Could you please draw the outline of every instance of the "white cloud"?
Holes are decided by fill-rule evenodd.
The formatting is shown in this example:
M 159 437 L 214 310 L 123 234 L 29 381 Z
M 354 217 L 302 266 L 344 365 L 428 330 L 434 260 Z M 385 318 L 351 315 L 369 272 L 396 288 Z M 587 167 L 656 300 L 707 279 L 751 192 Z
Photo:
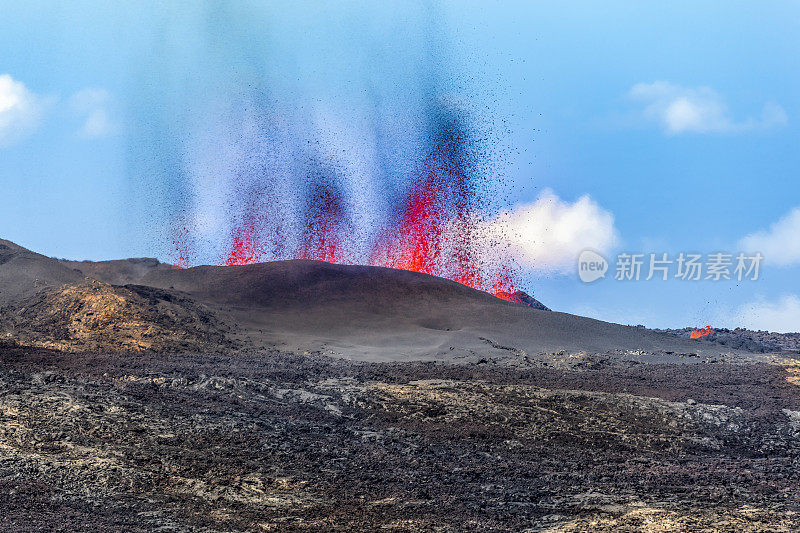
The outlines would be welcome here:
M 800 207 L 796 207 L 776 222 L 772 224 L 768 230 L 762 230 L 748 235 L 739 241 L 739 247 L 749 252 L 760 252 L 764 257 L 765 264 L 772 264 L 778 266 L 787 266 L 800 263 Z
M 29 135 L 35 131 L 40 123 L 46 106 L 46 102 L 28 89 L 23 83 L 15 80 L 8 74 L 1 74 L 0 79 L 0 146 L 8 145 Z
M 509 212 L 502 213 L 488 223 L 487 238 L 495 248 L 505 248 L 524 267 L 544 272 L 557 273 L 568 273 L 574 271 L 578 255 L 582 250 L 590 248 L 605 254 L 618 244 L 619 239 L 614 224 L 614 215 L 603 209 L 586 194 L 573 203 L 565 202 L 550 190 L 546 190 L 534 203 L 519 205 Z
M 1 74 L 0 79 L 0 146 L 9 145 L 33 133 L 39 126 L 48 108 L 60 100 L 55 97 L 42 97 L 32 92 L 21 82 L 14 79 L 8 74 Z M 81 124 L 78 133 L 81 137 L 91 138 L 104 137 L 115 133 L 119 130 L 111 112 L 113 102 L 109 93 L 102 89 L 89 88 L 77 92 L 70 97 L 66 103 L 67 111 L 80 118 Z
M 81 137 L 92 138 L 104 137 L 116 133 L 118 128 L 111 116 L 111 98 L 109 93 L 102 89 L 91 88 L 82 90 L 72 95 L 69 100 L 69 106 L 72 112 L 83 119 L 83 123 L 78 133 Z
M 781 333 L 800 332 L 800 297 L 793 295 L 785 295 L 775 302 L 759 301 L 750 303 L 739 307 L 735 319 L 737 325 L 754 330 L 763 330 Z
M 695 88 L 683 87 L 662 81 L 657 81 L 652 83 L 640 83 L 633 86 L 628 95 L 631 99 L 641 103 L 645 106 L 642 112 L 645 119 L 658 123 L 667 134 L 673 135 L 683 133 L 734 133 L 758 129 L 767 129 L 787 124 L 786 112 L 779 105 L 769 102 L 764 105 L 761 115 L 758 119 L 751 118 L 741 121 L 734 120 L 723 97 L 709 87 L 699 87 Z

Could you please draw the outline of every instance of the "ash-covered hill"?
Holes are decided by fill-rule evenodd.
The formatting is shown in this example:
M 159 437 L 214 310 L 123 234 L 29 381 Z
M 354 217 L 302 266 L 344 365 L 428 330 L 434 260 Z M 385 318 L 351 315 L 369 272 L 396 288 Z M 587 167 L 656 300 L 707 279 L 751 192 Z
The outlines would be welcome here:
M 147 272 L 171 266 L 150 261 L 132 260 L 85 263 L 61 261 L 35 253 L 9 241 L 0 240 L 0 338 L 9 339 L 24 345 L 54 348 L 65 351 L 89 351 L 93 350 L 174 352 L 179 351 L 215 351 L 234 348 L 235 344 L 230 333 L 236 328 L 222 323 L 210 309 L 188 298 L 163 290 L 129 284 L 124 286 L 107 283 L 102 280 L 123 281 L 137 279 Z M 84 271 L 72 267 L 74 263 L 84 267 Z
M 226 334 L 230 329 L 219 321 L 211 311 L 193 301 L 173 295 L 168 292 L 148 287 L 132 285 L 120 287 L 88 279 L 81 283 L 65 285 L 55 289 L 44 289 L 20 306 L 7 308 L 0 324 L 22 344 L 58 349 L 64 351 L 149 351 L 162 352 L 195 351 L 212 351 L 234 348 L 234 343 L 227 339 Z
M 82 274 L 83 276 L 114 285 L 137 284 L 142 277 L 154 270 L 171 270 L 179 268 L 174 265 L 163 263 L 154 258 L 130 258 L 130 259 L 99 261 L 74 261 L 59 259 L 59 263 Z
M 93 262 L 56 261 L 3 240 L 0 252 L 0 332 L 29 344 L 73 350 L 107 349 L 164 351 L 229 349 L 233 346 L 281 349 L 297 353 L 314 352 L 366 361 L 436 360 L 458 362 L 493 360 L 526 364 L 551 354 L 609 353 L 636 358 L 652 356 L 680 361 L 687 356 L 712 357 L 745 348 L 679 338 L 671 334 L 615 324 L 548 310 L 531 298 L 515 304 L 446 279 L 397 269 L 297 260 L 224 267 L 208 266 L 180 269 L 145 259 Z
M 32 297 L 43 289 L 58 287 L 66 284 L 80 282 L 84 277 L 81 273 L 61 264 L 56 260 L 28 250 L 10 241 L 0 239 L 0 307 Z
M 302 351 L 315 351 L 357 359 L 376 361 L 419 360 L 477 361 L 487 357 L 522 361 L 544 353 L 564 352 L 661 352 L 676 359 L 682 354 L 718 354 L 726 350 L 717 345 L 704 345 L 667 334 L 609 323 L 568 314 L 541 310 L 503 300 L 452 281 L 420 273 L 377 267 L 332 264 L 316 261 L 294 260 L 229 267 L 202 266 L 187 269 L 152 271 L 141 279 L 141 284 L 182 292 L 207 305 L 214 306 L 248 332 L 248 340 L 258 346 L 271 346 Z

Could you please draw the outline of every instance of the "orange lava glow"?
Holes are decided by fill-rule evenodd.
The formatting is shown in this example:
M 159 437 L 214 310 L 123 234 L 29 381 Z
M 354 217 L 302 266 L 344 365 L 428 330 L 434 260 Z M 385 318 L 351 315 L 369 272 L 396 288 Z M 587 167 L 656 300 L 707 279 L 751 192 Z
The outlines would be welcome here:
M 257 262 L 259 261 L 261 254 L 256 233 L 252 228 L 240 227 L 234 231 L 232 247 L 231 251 L 224 264 L 228 266 L 237 265 L 244 265 Z
M 259 221 L 257 210 L 232 230 L 229 254 L 223 261 L 225 265 L 239 265 L 277 259 L 305 259 L 347 264 L 359 257 L 368 257 L 355 262 L 418 272 L 443 277 L 508 300 L 517 289 L 515 269 L 509 264 L 498 265 L 485 260 L 478 247 L 479 226 L 476 222 L 480 202 L 464 156 L 463 140 L 457 133 L 440 139 L 438 147 L 429 154 L 407 192 L 393 200 L 389 216 L 382 227 L 376 228 L 374 241 L 360 244 L 351 226 L 346 201 L 335 181 L 316 176 L 305 184 L 305 203 L 301 219 L 303 225 L 292 240 L 281 239 L 281 224 L 273 220 Z M 188 267 L 188 255 L 181 254 L 181 263 Z M 273 243 L 265 236 L 277 234 Z M 276 249 L 280 244 L 282 252 L 264 250 Z M 283 243 L 291 243 L 283 249 Z
M 704 336 L 710 335 L 713 331 L 710 325 L 703 329 L 697 329 L 693 330 L 690 334 L 690 339 L 698 339 Z
M 434 182 L 429 178 L 412 191 L 403 214 L 398 236 L 396 241 L 390 244 L 397 247 L 392 250 L 383 251 L 390 257 L 388 267 L 419 272 L 435 275 L 441 275 L 440 261 L 441 255 L 441 222 L 438 218 L 440 210 L 436 196 L 436 190 Z

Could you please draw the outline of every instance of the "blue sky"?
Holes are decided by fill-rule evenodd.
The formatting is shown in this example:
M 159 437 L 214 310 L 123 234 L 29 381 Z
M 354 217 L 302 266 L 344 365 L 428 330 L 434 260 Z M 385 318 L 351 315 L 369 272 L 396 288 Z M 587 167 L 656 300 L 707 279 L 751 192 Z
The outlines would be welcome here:
M 556 309 L 621 322 L 659 327 L 714 324 L 800 331 L 800 182 L 797 178 L 800 165 L 800 3 L 788 2 L 569 2 L 388 4 L 296 5 L 249 3 L 146 3 L 75 2 L 65 6 L 50 2 L 8 3 L 0 20 L 0 112 L 0 179 L 4 199 L 0 213 L 0 236 L 51 256 L 96 259 L 154 255 L 170 260 L 169 210 L 207 177 L 181 180 L 206 154 L 242 157 L 219 148 L 245 127 L 218 110 L 224 103 L 252 118 L 252 93 L 263 93 L 292 120 L 290 128 L 298 138 L 328 135 L 353 156 L 343 163 L 360 177 L 379 163 L 361 161 L 362 135 L 375 136 L 375 98 L 381 102 L 380 120 L 391 124 L 388 146 L 413 146 L 420 105 L 428 90 L 465 104 L 491 132 L 492 170 L 504 179 L 504 195 L 521 234 L 520 254 L 528 254 L 526 283 L 539 299 Z M 614 281 L 614 258 L 618 252 L 676 253 L 763 251 L 765 260 L 759 281 Z M 579 249 L 598 248 L 612 262 L 610 276 L 591 284 L 581 283 L 573 271 Z M 211 127 L 197 128 L 197 116 L 218 116 Z M 195 191 L 192 196 L 204 212 L 214 208 Z

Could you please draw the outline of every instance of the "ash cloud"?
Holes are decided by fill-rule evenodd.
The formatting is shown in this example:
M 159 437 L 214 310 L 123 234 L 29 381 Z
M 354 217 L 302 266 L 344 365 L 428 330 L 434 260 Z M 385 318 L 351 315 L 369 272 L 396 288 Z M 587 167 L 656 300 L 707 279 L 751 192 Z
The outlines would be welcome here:
M 141 232 L 151 242 L 165 243 L 158 252 L 167 258 L 176 255 L 172 243 L 180 233 L 193 264 L 219 264 L 225 258 L 237 227 L 253 224 L 267 241 L 280 239 L 279 248 L 266 243 L 264 259 L 286 258 L 302 248 L 309 191 L 321 175 L 338 197 L 349 234 L 347 255 L 355 262 L 366 261 L 378 230 L 397 216 L 397 201 L 407 190 L 434 145 L 454 127 L 469 132 L 465 109 L 451 104 L 460 78 L 443 58 L 443 32 L 432 9 L 424 4 L 398 6 L 396 13 L 357 6 L 329 8 L 317 5 L 268 7 L 263 5 L 221 3 L 160 8 L 161 27 L 152 35 L 153 48 L 143 61 L 133 101 L 138 133 L 130 149 L 132 195 L 145 222 Z M 482 155 L 464 150 L 474 161 Z

